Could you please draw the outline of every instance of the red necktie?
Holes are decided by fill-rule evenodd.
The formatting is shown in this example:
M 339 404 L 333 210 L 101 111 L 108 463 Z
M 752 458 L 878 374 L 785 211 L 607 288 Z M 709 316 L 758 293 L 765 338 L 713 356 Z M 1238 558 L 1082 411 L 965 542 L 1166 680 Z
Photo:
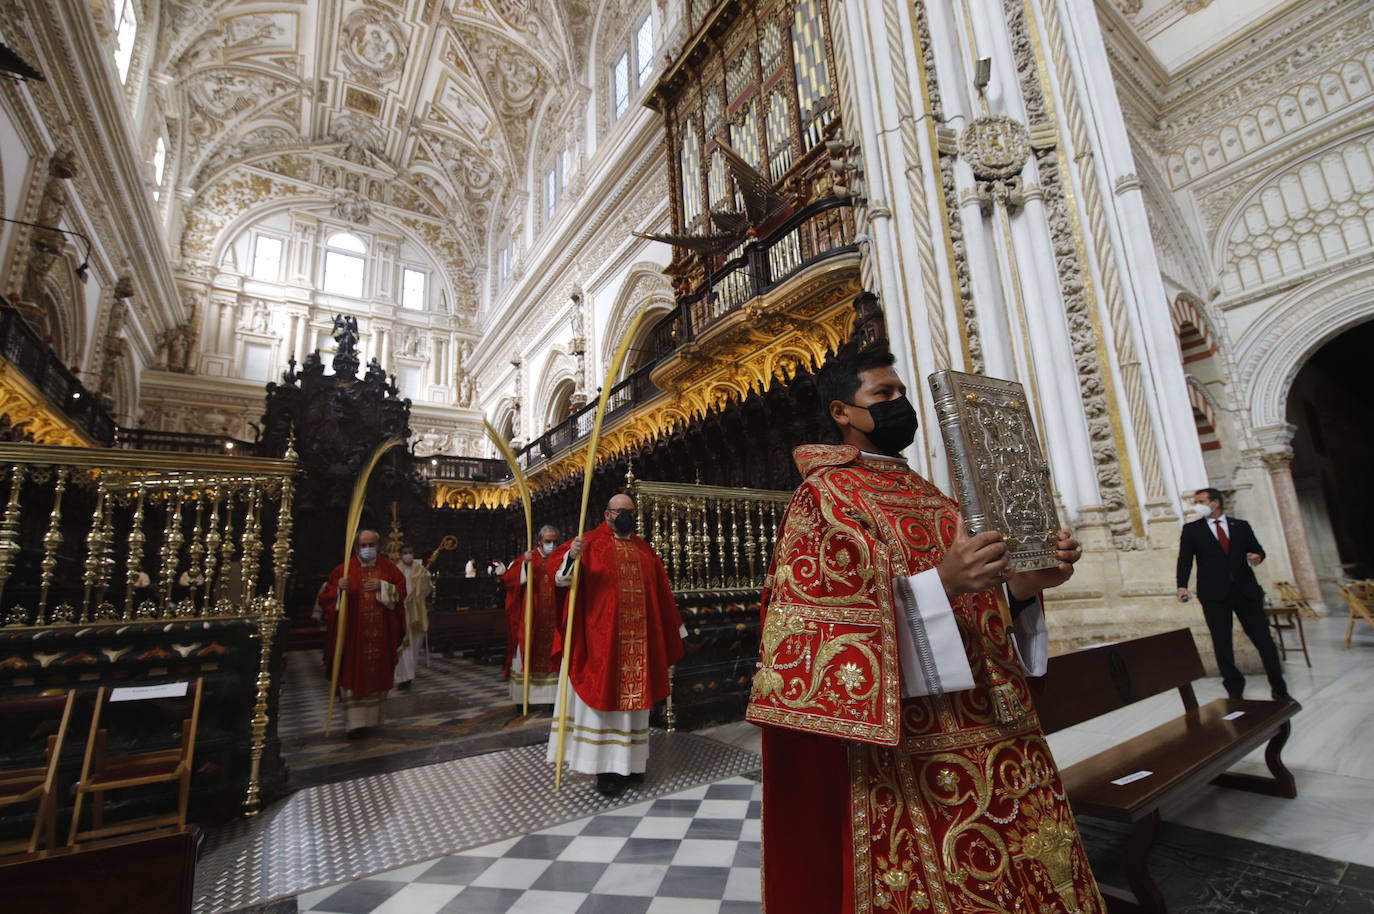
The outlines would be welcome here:
M 1224 527 L 1221 524 L 1220 520 L 1215 520 L 1217 538 L 1220 545 L 1224 552 L 1229 552 L 1229 538 Z

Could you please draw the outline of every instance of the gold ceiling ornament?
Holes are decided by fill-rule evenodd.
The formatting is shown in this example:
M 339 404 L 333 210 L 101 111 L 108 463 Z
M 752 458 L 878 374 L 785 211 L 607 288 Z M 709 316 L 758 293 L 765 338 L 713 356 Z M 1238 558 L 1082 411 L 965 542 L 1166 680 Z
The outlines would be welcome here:
M 0 359 L 0 415 L 8 416 L 12 427 L 21 426 L 33 439 L 35 443 L 79 447 L 97 447 L 99 443 L 62 413 L 9 361 Z

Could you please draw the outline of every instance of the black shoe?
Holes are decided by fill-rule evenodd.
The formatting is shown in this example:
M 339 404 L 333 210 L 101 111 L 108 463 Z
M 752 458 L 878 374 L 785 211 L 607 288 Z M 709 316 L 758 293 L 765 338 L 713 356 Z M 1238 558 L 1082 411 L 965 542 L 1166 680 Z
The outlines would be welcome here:
M 626 787 L 627 779 L 616 773 L 599 773 L 597 777 L 596 791 L 609 798 L 619 797 Z
M 645 775 L 643 772 L 637 772 L 629 775 L 625 778 L 628 784 L 632 786 L 639 786 L 643 784 Z
M 1274 701 L 1297 703 L 1297 700 L 1286 690 L 1273 692 L 1272 697 Z
M 412 681 L 406 681 L 401 683 L 397 687 L 398 691 L 407 692 L 411 690 L 412 686 Z
M 346 738 L 350 740 L 354 740 L 366 737 L 365 728 L 360 728 L 347 729 L 346 734 Z

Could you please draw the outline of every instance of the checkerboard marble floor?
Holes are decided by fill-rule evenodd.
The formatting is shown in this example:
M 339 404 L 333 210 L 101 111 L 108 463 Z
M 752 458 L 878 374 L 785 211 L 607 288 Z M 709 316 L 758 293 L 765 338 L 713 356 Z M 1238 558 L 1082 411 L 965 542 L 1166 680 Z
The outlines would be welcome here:
M 760 911 L 759 824 L 761 785 L 743 777 L 733 777 L 524 835 L 296 896 L 297 911 L 318 914 L 669 914 L 756 914 Z

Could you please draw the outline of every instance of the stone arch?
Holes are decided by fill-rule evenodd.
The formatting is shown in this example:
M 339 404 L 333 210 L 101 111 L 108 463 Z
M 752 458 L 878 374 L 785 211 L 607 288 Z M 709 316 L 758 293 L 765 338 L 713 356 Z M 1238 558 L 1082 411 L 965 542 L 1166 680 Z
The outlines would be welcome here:
M 45 335 L 62 361 L 70 366 L 80 364 L 85 350 L 86 332 L 81 293 L 69 255 L 64 255 L 57 258 L 41 280 L 37 304 L 42 325 L 38 330 Z
M 1236 347 L 1236 363 L 1242 368 L 1239 389 L 1247 392 L 1251 424 L 1257 429 L 1281 426 L 1286 422 L 1286 403 L 1293 380 L 1302 366 L 1317 349 L 1349 328 L 1374 318 L 1374 265 L 1368 265 L 1328 280 L 1310 284 L 1280 300 L 1240 338 Z
M 540 423 L 539 434 L 562 420 L 553 418 L 560 396 L 575 389 L 577 385 L 577 366 L 575 357 L 566 352 L 561 346 L 554 346 L 545 359 L 531 404 Z
M 1317 270 L 1374 247 L 1374 210 L 1362 189 L 1365 178 L 1357 164 L 1374 158 L 1374 132 L 1367 129 L 1341 137 L 1297 159 L 1287 160 L 1256 178 L 1247 191 L 1228 208 L 1213 238 L 1213 256 L 1223 294 L 1234 295 Z
M 1170 310 L 1185 365 L 1211 357 L 1219 352 L 1216 336 L 1199 300 L 1188 292 L 1181 292 L 1171 303 Z
M 610 311 L 600 346 L 602 373 L 608 367 L 616 348 L 626 333 L 638 309 L 647 299 L 650 304 L 631 344 L 631 350 L 622 369 L 620 381 L 635 363 L 634 355 L 649 340 L 654 324 L 675 307 L 671 285 L 663 274 L 661 265 L 647 261 L 639 261 L 631 267 Z

